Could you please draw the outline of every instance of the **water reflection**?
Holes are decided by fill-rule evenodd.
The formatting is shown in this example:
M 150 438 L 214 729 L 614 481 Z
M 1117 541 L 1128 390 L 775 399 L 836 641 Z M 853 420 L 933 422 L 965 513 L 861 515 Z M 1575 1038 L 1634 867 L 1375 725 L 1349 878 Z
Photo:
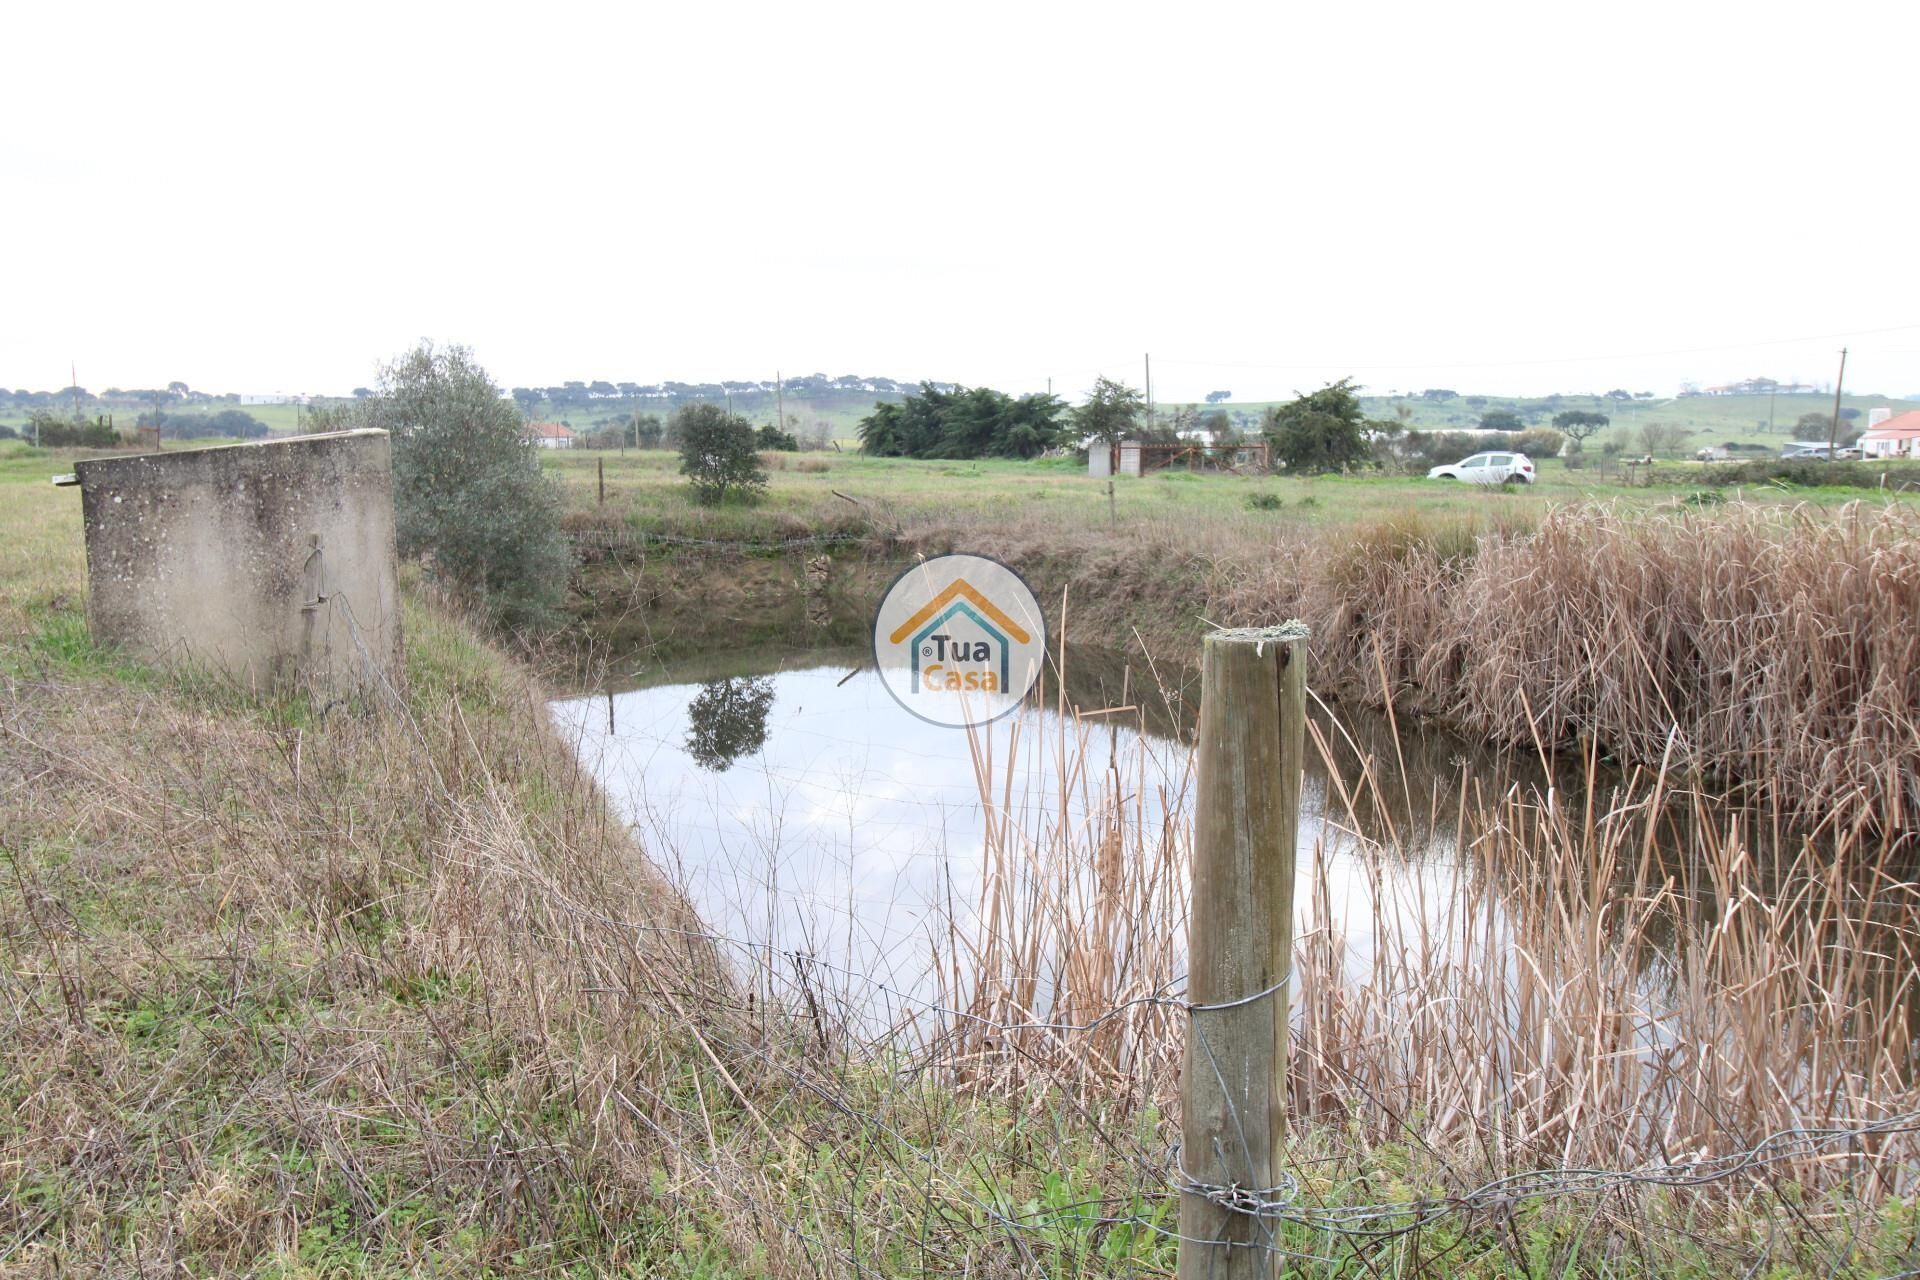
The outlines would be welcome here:
M 767 722 L 775 697 L 772 680 L 763 677 L 728 677 L 703 683 L 687 707 L 688 727 L 684 749 L 695 765 L 713 772 L 726 772 L 740 756 L 760 751 L 768 734 Z
M 934 957 L 964 956 L 980 935 L 990 850 L 1004 847 L 1008 832 L 1039 832 L 1057 848 L 1075 847 L 1116 796 L 1137 828 L 1184 827 L 1191 780 L 1188 741 L 1199 693 L 1188 672 L 1137 666 L 1097 653 L 1068 651 L 1066 696 L 1049 680 L 1025 712 L 972 732 L 928 724 L 900 708 L 857 653 L 791 654 L 784 669 L 739 656 L 735 673 L 694 683 L 667 675 L 641 687 L 554 703 L 554 714 L 651 855 L 671 871 L 714 932 L 796 954 L 906 993 L 926 993 Z M 1431 735 L 1384 748 L 1369 721 L 1337 725 L 1321 714 L 1313 731 L 1339 766 L 1332 778 L 1310 745 L 1298 853 L 1300 910 L 1343 932 L 1352 964 L 1370 963 L 1378 915 L 1446 912 L 1456 843 L 1449 803 L 1462 760 L 1458 742 Z M 1351 856 L 1356 838 L 1391 838 L 1403 853 L 1391 883 L 1381 884 L 1376 863 Z M 1353 761 L 1395 761 L 1395 786 L 1369 789 L 1342 779 L 1365 776 Z M 1046 875 L 1046 868 L 1020 865 L 1015 878 Z M 1158 926 L 1180 939 L 1185 927 L 1176 920 Z M 1331 892 L 1312 888 L 1316 866 Z

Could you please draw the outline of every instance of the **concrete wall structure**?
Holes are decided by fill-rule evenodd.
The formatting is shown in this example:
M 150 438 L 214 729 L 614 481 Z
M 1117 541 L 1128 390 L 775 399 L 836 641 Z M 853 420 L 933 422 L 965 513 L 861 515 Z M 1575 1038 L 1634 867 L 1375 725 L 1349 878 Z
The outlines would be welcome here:
M 1111 445 L 1096 440 L 1088 447 L 1089 475 L 1098 478 L 1110 477 L 1113 469 L 1113 449 Z
M 201 449 L 87 460 L 74 465 L 82 491 L 90 588 L 89 617 L 94 637 L 159 665 L 202 665 L 255 688 L 311 688 L 338 693 L 400 683 L 402 657 L 389 442 L 386 431 L 356 430 Z
M 1122 441 L 1119 446 L 1119 469 L 1121 474 L 1137 478 L 1142 475 L 1142 445 L 1136 441 Z

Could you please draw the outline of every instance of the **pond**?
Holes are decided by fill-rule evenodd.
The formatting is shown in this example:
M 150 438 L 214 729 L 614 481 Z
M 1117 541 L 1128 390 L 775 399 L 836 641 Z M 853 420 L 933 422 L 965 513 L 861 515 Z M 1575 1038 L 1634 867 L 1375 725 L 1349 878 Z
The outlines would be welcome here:
M 1011 875 L 1015 894 L 1045 894 L 1043 865 L 1113 842 L 1114 823 L 1125 822 L 1127 857 L 1134 863 L 1184 856 L 1192 768 L 1188 740 L 1200 694 L 1195 673 L 1070 647 L 1064 696 L 1052 678 L 1012 718 L 968 731 L 926 723 L 897 704 L 859 651 L 790 649 L 715 655 L 665 668 L 639 684 L 554 701 L 554 716 L 649 854 L 684 891 L 709 929 L 749 953 L 774 954 L 814 967 L 848 1004 L 885 1019 L 961 987 L 994 913 L 1002 933 L 1022 928 L 990 906 L 993 877 Z M 1300 929 L 1339 927 L 1349 965 L 1366 966 L 1383 912 L 1401 932 L 1407 913 L 1445 912 L 1458 866 L 1456 808 L 1465 770 L 1492 757 L 1454 737 L 1431 731 L 1397 733 L 1384 717 L 1316 709 L 1308 747 L 1298 851 Z M 1132 895 L 1134 916 L 1178 913 L 1181 892 Z M 1184 920 L 1134 921 L 1157 926 L 1174 953 L 1184 948 Z M 1538 778 L 1538 764 L 1502 760 L 1499 776 Z M 1396 851 L 1383 879 L 1378 847 L 1389 840 Z

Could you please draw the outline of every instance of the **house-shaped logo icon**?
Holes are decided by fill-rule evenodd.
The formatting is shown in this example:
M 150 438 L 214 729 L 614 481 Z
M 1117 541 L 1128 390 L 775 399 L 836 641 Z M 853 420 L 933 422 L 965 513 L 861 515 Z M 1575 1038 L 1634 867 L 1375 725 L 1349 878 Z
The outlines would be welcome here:
M 1009 688 L 1010 639 L 1023 645 L 1030 641 L 1030 633 L 963 578 L 957 578 L 889 634 L 889 641 L 897 645 L 910 637 L 911 692 L 920 692 L 923 658 L 946 658 L 946 644 L 929 645 L 928 640 L 958 614 L 967 617 L 990 637 L 990 644 L 997 659 L 997 690 Z
M 904 571 L 886 592 L 876 612 L 871 631 L 875 668 L 888 691 L 908 712 L 931 723 L 955 727 L 984 724 L 1011 713 L 1025 701 L 1047 660 L 1046 621 L 1036 598 L 1015 570 L 987 556 L 959 553 L 934 557 Z

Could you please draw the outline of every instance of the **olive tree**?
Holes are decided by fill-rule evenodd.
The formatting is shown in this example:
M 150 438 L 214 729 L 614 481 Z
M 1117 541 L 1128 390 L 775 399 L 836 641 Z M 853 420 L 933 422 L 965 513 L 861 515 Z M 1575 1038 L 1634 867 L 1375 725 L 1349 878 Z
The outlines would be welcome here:
M 537 456 L 524 437 L 521 415 L 463 346 L 440 348 L 426 341 L 381 370 L 379 394 L 371 404 L 370 420 L 391 432 L 397 541 L 400 553 L 426 560 L 430 574 L 461 598 L 481 608 L 493 624 L 517 631 L 549 624 L 563 598 L 573 561 L 560 527 L 560 497 L 556 484 L 542 473 Z
M 667 431 L 678 443 L 682 459 L 681 472 L 687 477 L 696 501 L 706 506 L 723 502 L 731 490 L 750 500 L 766 489 L 767 476 L 759 461 L 755 431 L 747 421 L 712 404 L 698 403 L 681 407 L 673 416 Z

